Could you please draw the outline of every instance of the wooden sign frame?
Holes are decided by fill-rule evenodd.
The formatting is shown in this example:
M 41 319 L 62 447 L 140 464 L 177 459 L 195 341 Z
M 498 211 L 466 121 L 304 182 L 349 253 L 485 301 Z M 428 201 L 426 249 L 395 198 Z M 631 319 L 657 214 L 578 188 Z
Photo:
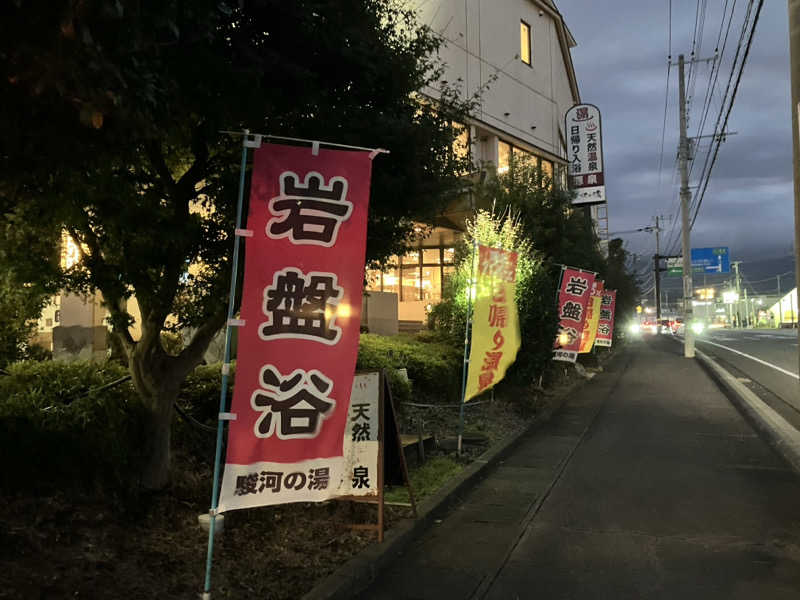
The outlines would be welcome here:
M 394 438 L 397 448 L 403 481 L 408 492 L 414 519 L 418 516 L 415 499 L 409 476 L 402 444 L 397 426 L 397 419 L 388 378 L 385 369 L 381 369 L 379 380 L 379 404 L 378 455 L 377 494 L 368 496 L 340 496 L 335 499 L 377 505 L 377 521 L 373 523 L 349 524 L 350 529 L 373 531 L 377 534 L 378 543 L 384 540 L 385 518 L 384 482 L 385 478 L 385 444 L 387 435 L 386 418 L 386 409 L 391 410 L 392 431 L 388 432 L 390 436 Z M 372 373 L 377 371 L 358 371 L 356 375 Z

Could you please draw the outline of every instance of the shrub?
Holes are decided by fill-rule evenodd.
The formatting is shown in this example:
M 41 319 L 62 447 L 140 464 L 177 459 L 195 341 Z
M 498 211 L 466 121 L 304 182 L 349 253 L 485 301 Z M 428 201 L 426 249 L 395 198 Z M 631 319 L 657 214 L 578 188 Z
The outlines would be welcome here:
M 421 342 L 410 336 L 385 337 L 372 334 L 363 334 L 360 341 L 358 363 L 358 369 L 380 368 L 395 369 L 406 368 L 413 385 L 415 396 L 435 402 L 457 401 L 460 393 L 462 356 L 460 349 L 444 342 Z
M 23 487 L 33 489 L 59 489 L 97 486 L 110 487 L 117 491 L 124 489 L 139 470 L 143 435 L 144 411 L 129 381 L 98 392 L 93 390 L 126 376 L 127 370 L 113 363 L 97 364 L 85 362 L 23 362 L 9 366 L 9 376 L 0 377 L 0 454 L 8 458 L 0 476 L 0 487 L 7 490 Z
M 431 311 L 430 323 L 444 336 L 448 336 L 452 339 L 463 338 L 467 313 L 467 291 L 472 275 L 472 239 L 477 240 L 480 244 L 508 249 L 518 253 L 517 281 L 515 298 L 519 317 L 521 345 L 514 364 L 509 369 L 508 380 L 520 384 L 527 384 L 539 376 L 548 365 L 552 355 L 552 341 L 555 337 L 557 326 L 556 304 L 554 297 L 556 287 L 548 270 L 528 239 L 518 217 L 507 210 L 502 216 L 481 209 L 467 225 L 467 238 L 457 250 L 456 257 L 457 268 L 444 291 L 444 301 Z

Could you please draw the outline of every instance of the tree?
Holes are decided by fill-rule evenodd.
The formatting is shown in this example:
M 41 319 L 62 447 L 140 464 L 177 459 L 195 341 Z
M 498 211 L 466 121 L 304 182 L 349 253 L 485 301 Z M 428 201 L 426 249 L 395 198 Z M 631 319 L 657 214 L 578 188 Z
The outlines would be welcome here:
M 609 241 L 609 248 L 607 262 L 607 267 L 605 272 L 606 286 L 610 289 L 617 289 L 617 295 L 615 313 L 615 322 L 622 326 L 624 317 L 632 315 L 639 297 L 639 290 L 634 275 L 629 271 L 628 266 L 629 253 L 623 248 L 623 240 L 618 237 Z
M 0 274 L 0 369 L 9 364 L 29 357 L 32 351 L 31 342 L 37 326 L 37 321 L 48 298 L 48 294 L 44 293 L 41 289 L 31 285 L 24 285 L 14 280 L 11 274 L 7 271 Z
M 457 134 L 451 123 L 463 121 L 468 105 L 446 86 L 437 105 L 422 101 L 415 91 L 438 81 L 435 51 L 440 41 L 393 0 L 248 0 L 79 2 L 41 0 L 4 4 L 0 18 L 1 91 L 5 107 L 0 119 L 0 214 L 30 240 L 65 229 L 82 247 L 81 261 L 66 271 L 43 249 L 0 242 L 12 263 L 22 265 L 30 281 L 80 292 L 100 290 L 111 314 L 112 330 L 126 351 L 134 385 L 149 414 L 144 486 L 155 489 L 167 484 L 172 406 L 184 377 L 201 361 L 204 350 L 224 324 L 238 176 L 239 140 L 219 132 L 247 127 L 255 131 L 391 149 L 391 158 L 375 162 L 368 239 L 368 259 L 378 260 L 398 251 L 413 231 L 412 218 L 432 217 L 457 189 L 464 161 L 451 151 Z M 163 330 L 190 328 L 195 332 L 178 356 L 168 355 L 160 341 Z M 141 338 L 133 339 L 125 300 L 135 295 L 141 310 Z

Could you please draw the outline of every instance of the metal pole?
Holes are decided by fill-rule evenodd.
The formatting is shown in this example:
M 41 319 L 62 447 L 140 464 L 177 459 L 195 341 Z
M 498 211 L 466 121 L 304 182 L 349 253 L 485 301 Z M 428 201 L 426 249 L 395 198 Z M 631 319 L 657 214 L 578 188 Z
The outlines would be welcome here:
M 791 90 L 791 102 L 793 141 L 794 204 L 795 224 L 795 238 L 794 242 L 795 264 L 795 282 L 796 286 L 800 285 L 800 137 L 800 132 L 798 120 L 800 108 L 800 0 L 788 0 L 788 6 L 790 50 Z M 800 369 L 800 327 L 798 327 L 798 366 Z
M 464 425 L 465 396 L 471 341 L 472 301 L 473 287 L 475 284 L 475 258 L 477 246 L 477 240 L 473 239 L 470 276 L 467 289 L 468 296 L 467 317 L 465 329 L 464 354 L 463 362 L 461 400 L 459 410 L 458 441 L 457 446 L 457 454 L 461 457 L 462 451 L 462 444 Z
M 218 419 L 212 492 L 211 508 L 209 512 L 209 531 L 205 578 L 203 600 L 211 600 L 211 574 L 216 516 L 219 497 L 219 482 L 224 420 Z M 225 346 L 220 395 L 219 413 L 225 412 L 229 371 L 232 331 L 230 322 L 233 317 L 238 273 L 238 261 L 240 245 L 240 236 L 234 234 L 234 244 L 231 281 L 229 293 Z M 236 228 L 241 229 L 247 155 L 247 145 L 249 131 L 245 129 L 243 139 L 239 188 L 238 193 L 236 221 Z
M 691 326 L 693 319 L 692 294 L 692 274 L 689 219 L 689 203 L 690 197 L 688 167 L 688 145 L 685 103 L 684 56 L 679 55 L 679 112 L 680 130 L 679 161 L 681 181 L 680 192 L 682 223 L 683 282 L 684 304 L 684 356 L 688 358 L 695 358 L 695 346 L 694 333 Z
M 660 247 L 659 234 L 660 230 L 659 225 L 659 217 L 655 216 L 655 224 L 656 253 L 654 258 L 655 278 L 656 319 L 657 324 L 656 326 L 657 334 L 661 335 L 661 325 L 662 311 L 661 296 L 660 273 Z
M 734 261 L 732 264 L 735 270 L 736 277 L 735 282 L 736 292 L 737 292 L 735 313 L 736 315 L 737 327 L 741 329 L 740 306 L 740 299 L 739 297 L 741 293 L 740 281 L 739 268 L 740 261 Z
M 781 299 L 782 301 L 781 290 L 781 284 L 780 280 L 782 275 L 777 275 L 777 281 L 778 311 L 779 313 L 777 322 L 778 324 L 778 328 L 780 328 L 782 324 L 782 304 Z
M 750 311 L 749 304 L 746 286 L 744 292 L 745 314 L 745 324 L 749 329 L 750 323 Z

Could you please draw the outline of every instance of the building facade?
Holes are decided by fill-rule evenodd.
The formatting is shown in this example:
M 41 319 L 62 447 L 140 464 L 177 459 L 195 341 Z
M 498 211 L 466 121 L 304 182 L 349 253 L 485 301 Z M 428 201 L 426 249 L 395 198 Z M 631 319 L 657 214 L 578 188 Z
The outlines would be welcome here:
M 413 0 L 419 22 L 428 26 L 442 39 L 440 58 L 445 67 L 444 81 L 459 85 L 464 99 L 478 96 L 477 106 L 465 129 L 476 171 L 506 172 L 513 154 L 525 155 L 542 169 L 544 174 L 565 183 L 567 158 L 567 143 L 564 131 L 564 115 L 580 98 L 570 52 L 576 43 L 553 1 L 546 0 Z M 466 201 L 450 208 L 428 237 L 420 242 L 419 247 L 400 257 L 393 257 L 389 270 L 368 272 L 368 291 L 398 294 L 398 318 L 400 322 L 423 323 L 430 306 L 441 300 L 443 281 L 453 270 L 453 247 L 463 232 L 465 219 L 473 209 Z M 426 96 L 436 99 L 440 92 L 433 86 L 421 90 Z M 598 224 L 604 208 L 592 207 L 593 216 Z

